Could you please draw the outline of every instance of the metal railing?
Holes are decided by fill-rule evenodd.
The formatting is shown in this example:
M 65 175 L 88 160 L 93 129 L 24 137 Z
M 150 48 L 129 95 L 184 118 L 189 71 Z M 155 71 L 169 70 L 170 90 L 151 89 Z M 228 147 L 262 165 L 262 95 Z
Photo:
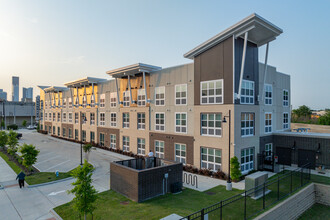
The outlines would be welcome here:
M 215 219 L 249 219 L 254 217 L 265 209 L 283 199 L 310 182 L 310 173 L 309 164 L 307 164 L 302 167 L 291 171 L 285 170 L 281 175 L 271 178 L 263 184 L 251 189 L 236 195 L 193 213 L 180 219 L 185 220 L 190 220 L 197 219 L 202 220 L 206 219 L 210 220 Z
M 186 185 L 196 186 L 194 187 L 198 188 L 198 179 L 197 175 L 194 175 L 190 173 L 189 174 L 187 173 L 183 173 L 183 181 L 181 182 L 188 184 Z

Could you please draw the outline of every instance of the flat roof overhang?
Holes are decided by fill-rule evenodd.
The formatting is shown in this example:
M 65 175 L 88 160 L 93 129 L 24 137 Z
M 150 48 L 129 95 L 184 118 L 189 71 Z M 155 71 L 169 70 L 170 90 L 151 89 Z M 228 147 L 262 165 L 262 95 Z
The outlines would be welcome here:
M 267 43 L 276 39 L 276 37 L 283 33 L 283 30 L 260 16 L 254 13 L 220 33 L 208 40 L 186 53 L 184 55 L 185 59 L 186 58 L 192 59 L 210 48 L 223 41 L 233 36 L 236 38 L 240 37 L 244 37 L 245 32 L 248 32 L 248 41 L 249 41 L 255 44 L 259 47 Z
M 52 86 L 42 89 L 45 90 L 43 91 L 47 93 L 52 92 L 56 93 L 65 91 L 66 90 L 68 89 L 65 87 L 61 87 Z
M 87 86 L 92 84 L 96 84 L 107 81 L 106 79 L 98 78 L 89 77 L 85 77 L 85 78 L 80 79 L 69 82 L 64 84 L 66 86 L 70 88 L 74 87 L 78 87 Z
M 154 66 L 146 64 L 140 63 L 136 63 L 138 64 L 135 64 L 127 66 L 112 70 L 105 72 L 109 75 L 115 78 L 121 78 L 129 76 L 128 75 L 132 76 L 136 76 L 135 75 L 143 72 L 148 73 L 155 71 L 161 70 L 163 68 L 156 66 Z

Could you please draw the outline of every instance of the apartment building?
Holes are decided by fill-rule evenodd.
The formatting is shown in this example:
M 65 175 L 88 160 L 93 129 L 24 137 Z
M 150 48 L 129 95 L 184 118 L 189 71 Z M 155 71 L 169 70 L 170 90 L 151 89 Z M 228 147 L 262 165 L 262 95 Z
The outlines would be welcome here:
M 140 63 L 108 71 L 104 79 L 88 77 L 65 83 L 65 87 L 40 86 L 40 128 L 56 136 L 96 143 L 111 148 L 118 148 L 138 154 L 145 155 L 151 150 L 159 157 L 178 161 L 198 167 L 228 172 L 229 157 L 238 156 L 243 174 L 257 168 L 257 154 L 269 154 L 273 153 L 272 133 L 278 131 L 290 130 L 290 76 L 279 72 L 267 63 L 269 43 L 281 34 L 282 30 L 257 14 L 253 14 L 203 43 L 185 54 L 185 58 L 192 59 L 192 63 L 166 68 Z M 259 48 L 264 45 L 266 49 L 266 58 L 263 65 L 258 59 Z

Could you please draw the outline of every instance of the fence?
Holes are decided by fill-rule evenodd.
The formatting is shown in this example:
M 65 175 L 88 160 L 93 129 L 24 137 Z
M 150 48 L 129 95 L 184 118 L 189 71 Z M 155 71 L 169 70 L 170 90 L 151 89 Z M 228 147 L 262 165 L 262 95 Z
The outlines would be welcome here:
M 288 196 L 295 191 L 307 184 L 310 180 L 310 170 L 308 164 L 293 171 L 283 171 L 283 174 L 282 174 L 270 179 L 263 184 L 239 194 L 202 209 L 183 218 L 181 218 L 182 220 L 186 219 L 190 220 L 197 219 L 203 220 L 206 219 L 210 220 L 215 219 L 249 219 L 254 217 L 268 207 L 274 204 L 280 200 Z M 250 198 L 258 194 L 262 196 L 258 199 L 254 199 Z

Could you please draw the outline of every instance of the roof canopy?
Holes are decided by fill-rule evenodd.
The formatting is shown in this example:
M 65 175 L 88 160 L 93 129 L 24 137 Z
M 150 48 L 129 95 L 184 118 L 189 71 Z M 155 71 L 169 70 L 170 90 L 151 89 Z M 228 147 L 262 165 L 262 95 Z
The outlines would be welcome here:
M 203 43 L 193 49 L 185 54 L 184 53 L 184 57 L 192 59 L 203 52 L 232 36 L 236 38 L 239 37 L 244 36 L 244 33 L 248 31 L 248 41 L 255 43 L 259 47 L 267 43 L 276 39 L 276 37 L 283 33 L 283 30 L 273 24 L 260 16 L 254 13 L 232 26 L 220 33 Z
M 108 71 L 106 73 L 115 78 L 121 78 L 129 75 L 133 76 L 139 73 L 143 72 L 148 73 L 162 69 L 161 67 L 155 66 L 150 65 L 141 63 L 136 63 L 138 64 L 135 64 L 120 68 Z
M 58 93 L 56 92 L 61 92 L 67 90 L 67 89 L 66 87 L 62 87 L 50 86 L 51 87 L 47 87 L 43 89 L 46 93 L 51 92 Z M 42 89 L 41 87 L 44 87 L 42 86 L 37 86 Z
M 105 79 L 89 77 L 85 77 L 85 78 L 80 79 L 69 82 L 64 84 L 65 86 L 70 87 L 76 87 L 87 86 L 93 84 L 97 84 L 101 82 L 105 82 L 107 80 Z

